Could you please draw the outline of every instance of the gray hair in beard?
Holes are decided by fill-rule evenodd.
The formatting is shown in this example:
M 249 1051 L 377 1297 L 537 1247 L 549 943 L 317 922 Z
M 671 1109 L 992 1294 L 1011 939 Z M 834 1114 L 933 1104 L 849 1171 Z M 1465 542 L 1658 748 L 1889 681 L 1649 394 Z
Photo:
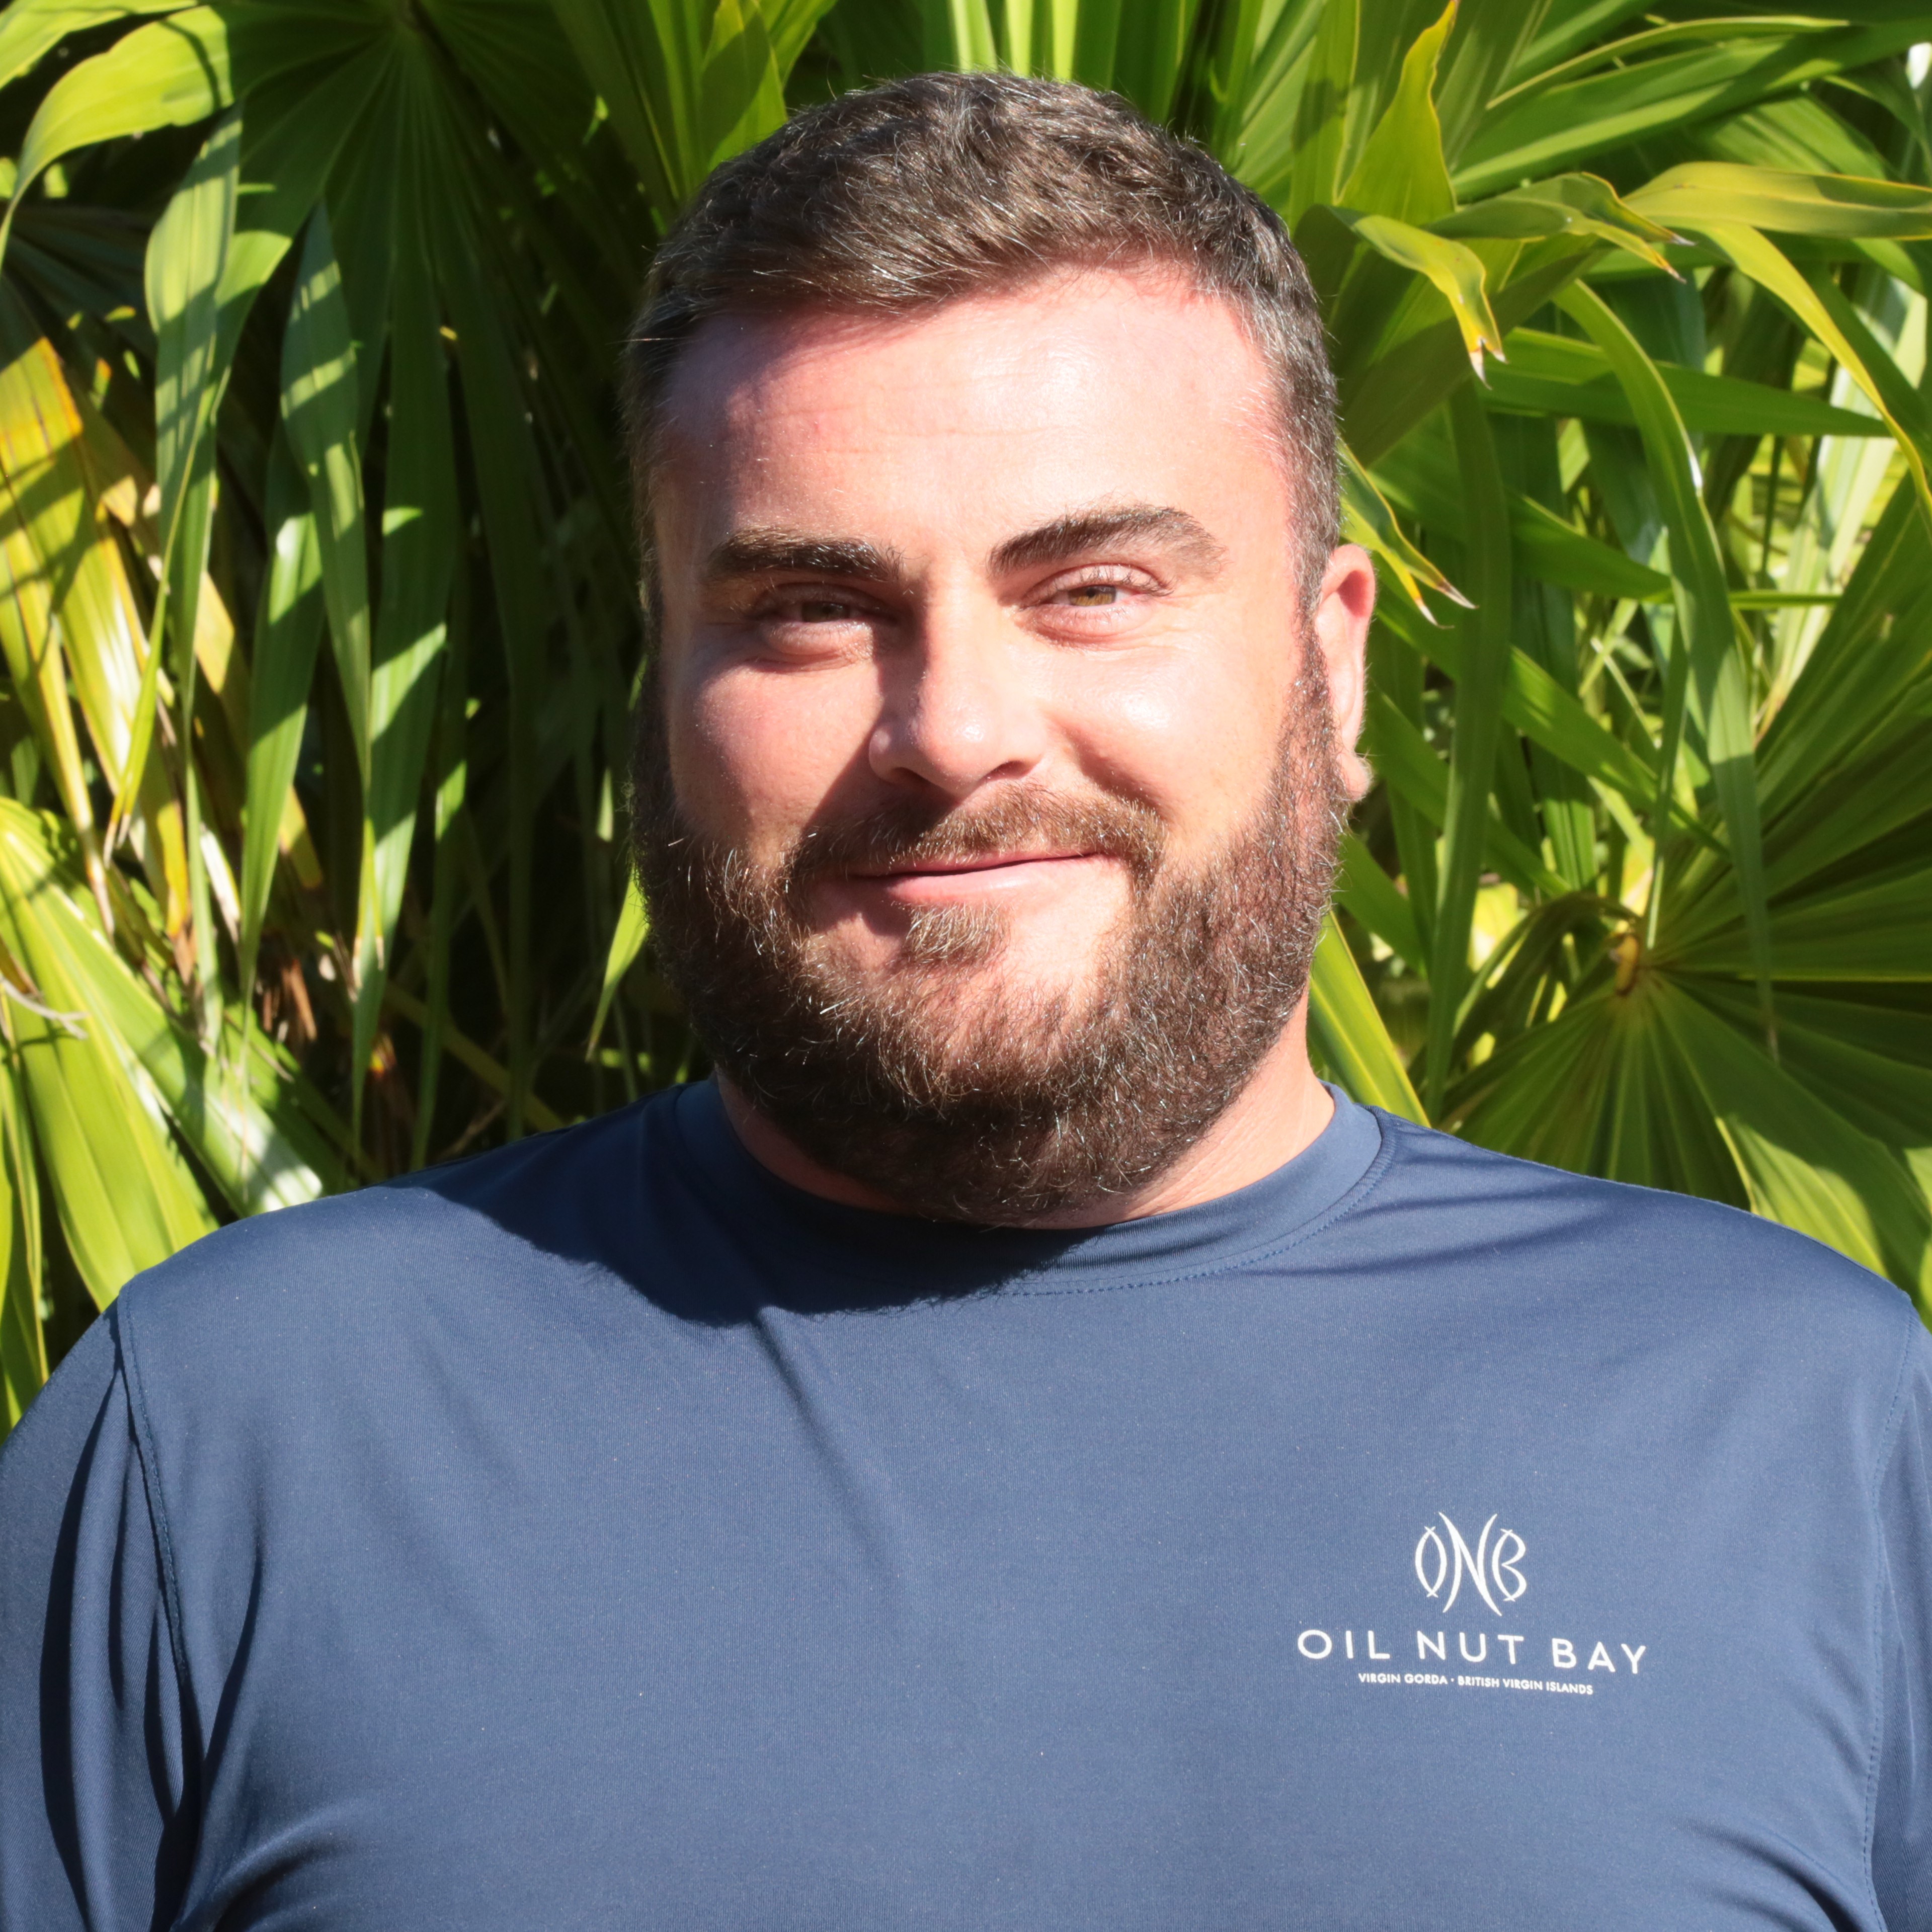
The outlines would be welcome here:
M 981 1224 L 1023 1225 L 1125 1193 L 1156 1178 L 1199 1138 L 1244 1087 L 1302 998 L 1330 889 L 1345 803 L 1319 654 L 1306 646 L 1291 716 L 1265 795 L 1250 820 L 1207 861 L 1184 868 L 1168 860 L 1160 820 L 1144 802 L 1114 794 L 1072 799 L 1033 785 L 1014 785 L 987 807 L 937 811 L 914 801 L 806 830 L 781 866 L 764 868 L 686 826 L 672 791 L 658 675 L 647 673 L 638 716 L 632 788 L 633 850 L 659 961 L 717 1065 L 757 1108 L 809 1156 L 922 1216 Z M 1005 941 L 1005 916 L 997 910 L 939 907 L 915 914 L 898 960 L 883 975 L 845 967 L 807 923 L 806 899 L 814 882 L 852 870 L 1070 845 L 1120 859 L 1132 882 L 1129 910 L 1106 938 L 1085 998 L 1006 986 L 980 993 L 968 979 L 996 962 Z

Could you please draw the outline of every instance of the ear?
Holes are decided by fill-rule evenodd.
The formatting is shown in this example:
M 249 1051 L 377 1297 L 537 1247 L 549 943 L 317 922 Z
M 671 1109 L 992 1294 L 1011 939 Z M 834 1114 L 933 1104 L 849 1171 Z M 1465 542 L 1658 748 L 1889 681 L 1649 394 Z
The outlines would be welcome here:
M 1372 782 L 1372 773 L 1356 750 L 1362 727 L 1366 692 L 1366 645 L 1377 590 L 1373 563 L 1367 551 L 1353 544 L 1340 545 L 1330 555 L 1311 625 L 1313 643 L 1322 657 L 1331 706 L 1337 764 L 1344 789 L 1352 800 L 1365 796 Z

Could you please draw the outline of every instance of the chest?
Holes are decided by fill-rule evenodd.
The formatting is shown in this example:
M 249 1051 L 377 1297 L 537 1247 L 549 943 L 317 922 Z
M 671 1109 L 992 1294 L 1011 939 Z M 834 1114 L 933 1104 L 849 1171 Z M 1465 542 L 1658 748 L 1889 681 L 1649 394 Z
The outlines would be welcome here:
M 1813 1468 L 1799 1492 L 1750 1402 L 1706 1403 L 1660 1430 L 1656 1373 L 1578 1373 L 1527 1407 L 1522 1388 L 1453 1360 L 1376 1371 L 1225 1348 L 1069 1358 L 931 1344 L 853 1358 L 806 1329 L 709 1364 L 582 1426 L 477 1443 L 459 1420 L 434 1457 L 416 1448 L 332 1516 L 266 1549 L 251 1632 L 225 1661 L 229 1732 L 205 1835 L 211 1885 L 271 1838 L 286 1854 L 266 1897 L 339 1924 L 421 1926 L 1193 1927 L 1434 1924 L 1867 1923 L 1864 1796 L 1875 1718 L 1868 1554 L 1855 1488 Z

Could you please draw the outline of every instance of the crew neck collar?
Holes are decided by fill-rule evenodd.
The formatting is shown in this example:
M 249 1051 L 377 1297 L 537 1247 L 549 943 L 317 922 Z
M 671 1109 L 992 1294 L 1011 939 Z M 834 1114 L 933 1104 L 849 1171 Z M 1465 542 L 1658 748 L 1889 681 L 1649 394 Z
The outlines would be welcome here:
M 1306 1237 L 1370 1185 L 1385 1160 L 1384 1136 L 1377 1116 L 1331 1085 L 1334 1114 L 1314 1142 L 1269 1175 L 1227 1195 L 1172 1211 L 1088 1228 L 1040 1230 L 962 1226 L 832 1202 L 779 1179 L 748 1153 L 730 1124 L 715 1081 L 680 1088 L 669 1096 L 674 1142 L 693 1181 L 746 1238 L 769 1248 L 802 1304 L 828 1294 L 844 1305 L 862 1282 L 887 1300 L 934 1298 L 981 1292 L 1078 1292 L 1217 1274 Z

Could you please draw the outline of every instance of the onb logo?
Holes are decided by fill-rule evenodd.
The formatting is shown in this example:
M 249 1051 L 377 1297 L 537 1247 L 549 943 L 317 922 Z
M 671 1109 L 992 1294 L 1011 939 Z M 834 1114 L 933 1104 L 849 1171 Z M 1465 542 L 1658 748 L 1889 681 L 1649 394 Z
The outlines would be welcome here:
M 1505 1528 L 1490 1541 L 1497 1518 L 1493 1514 L 1484 1525 L 1473 1555 L 1457 1526 L 1444 1514 L 1438 1513 L 1448 1534 L 1448 1543 L 1433 1526 L 1425 1528 L 1415 1548 L 1414 1570 L 1426 1594 L 1432 1600 L 1448 1586 L 1441 1606 L 1445 1611 L 1454 1604 L 1466 1577 L 1493 1614 L 1501 1616 L 1503 1605 L 1516 1602 L 1525 1592 L 1527 1582 L 1519 1567 L 1527 1553 L 1524 1540 L 1515 1532 Z

